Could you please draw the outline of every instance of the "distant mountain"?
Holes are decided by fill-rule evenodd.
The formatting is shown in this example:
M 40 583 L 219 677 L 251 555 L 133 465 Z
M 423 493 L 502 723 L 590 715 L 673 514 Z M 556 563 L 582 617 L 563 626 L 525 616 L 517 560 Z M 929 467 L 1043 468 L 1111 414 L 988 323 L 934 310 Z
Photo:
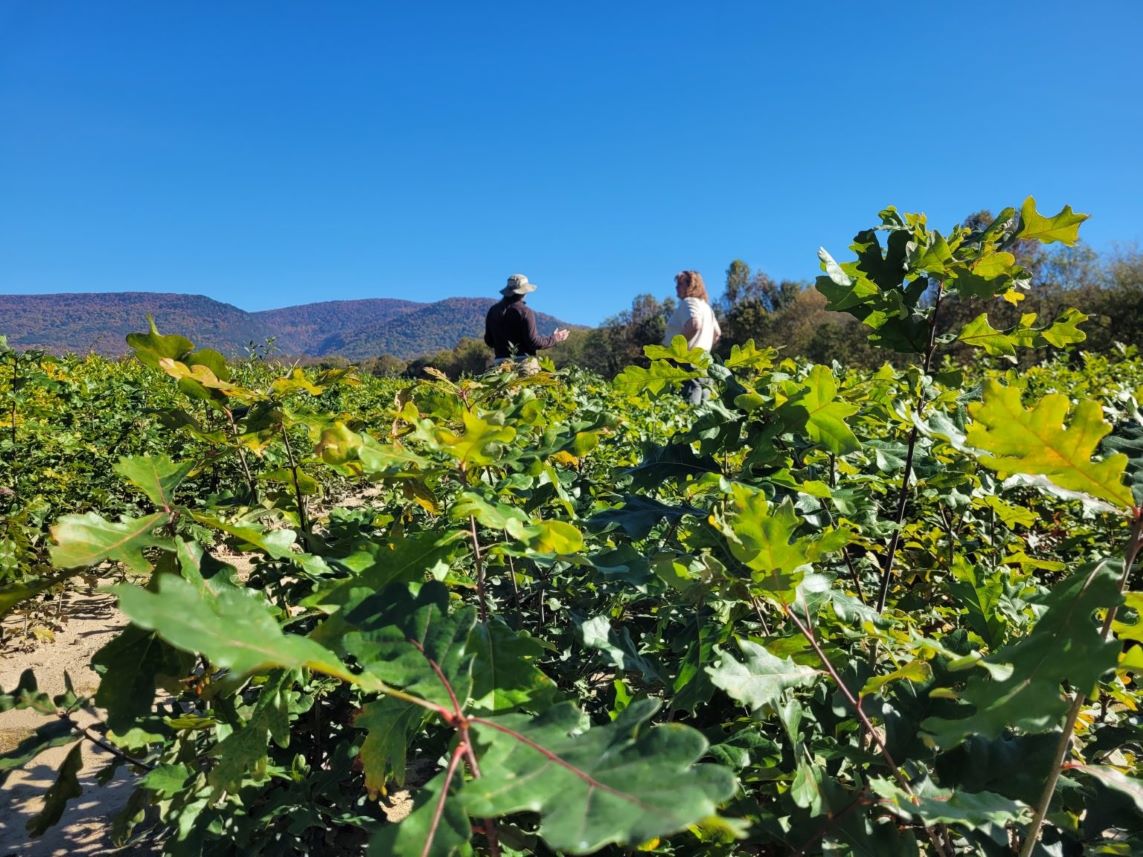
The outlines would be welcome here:
M 182 334 L 201 347 L 209 347 L 229 355 L 242 355 L 249 344 L 261 344 L 274 337 L 277 352 L 288 356 L 343 357 L 356 360 L 388 354 L 407 359 L 454 347 L 462 337 L 482 338 L 485 315 L 494 298 L 452 298 L 429 304 L 389 298 L 324 302 L 251 313 L 204 296 L 163 293 L 124 292 L 120 293 L 77 293 L 46 295 L 0 295 L 0 335 L 6 335 L 11 347 L 40 349 L 56 353 L 99 353 L 114 357 L 130 351 L 124 339 L 129 332 L 146 330 L 146 315 L 153 315 L 160 332 Z M 550 315 L 536 313 L 539 332 L 549 334 L 556 326 L 569 326 Z
M 264 322 L 239 308 L 203 296 L 157 293 L 126 292 L 122 293 L 78 293 L 39 295 L 0 295 L 0 334 L 7 334 L 9 345 L 15 348 L 35 348 L 57 353 L 70 352 L 81 353 L 94 352 L 112 356 L 130 352 L 124 338 L 129 332 L 147 330 L 146 315 L 153 314 L 160 331 L 187 335 L 199 347 L 210 347 L 227 354 L 241 354 L 244 345 L 251 341 L 260 343 L 277 333 Z
M 416 305 L 393 319 L 373 322 L 357 327 L 345 329 L 336 342 L 328 341 L 324 346 L 329 349 L 317 354 L 339 354 L 351 360 L 357 360 L 380 354 L 391 354 L 405 359 L 445 348 L 452 348 L 462 337 L 483 338 L 485 315 L 494 301 L 490 299 L 466 298 L 450 298 L 434 303 Z M 551 316 L 536 312 L 537 328 L 542 335 L 549 335 L 557 326 L 570 326 Z
M 324 355 L 338 353 L 337 344 L 347 329 L 371 325 L 382 326 L 404 313 L 425 306 L 416 302 L 394 299 L 368 299 L 351 301 L 334 301 L 308 304 L 252 313 L 252 317 L 267 323 L 277 333 L 280 349 L 287 344 L 289 352 L 311 355 Z

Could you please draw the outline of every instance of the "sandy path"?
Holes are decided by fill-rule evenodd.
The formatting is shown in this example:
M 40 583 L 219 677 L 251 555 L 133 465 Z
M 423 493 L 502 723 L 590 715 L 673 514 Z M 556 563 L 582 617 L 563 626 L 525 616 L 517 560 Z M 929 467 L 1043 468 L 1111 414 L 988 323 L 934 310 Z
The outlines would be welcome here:
M 24 826 L 41 809 L 43 792 L 52 784 L 71 744 L 47 750 L 25 767 L 12 772 L 2 788 L 3 800 L 0 804 L 0 854 L 21 854 L 34 857 L 75 854 L 92 855 L 109 853 L 111 846 L 109 834 L 111 818 L 122 808 L 133 789 L 134 776 L 123 767 L 105 787 L 95 783 L 95 776 L 112 758 L 87 740 L 83 748 L 84 765 L 79 778 L 84 793 L 69 803 L 59 823 L 38 840 L 29 840 Z M 98 685 L 98 676 L 87 666 L 93 654 L 113 637 L 126 622 L 114 607 L 114 599 L 106 594 L 86 595 L 69 591 L 60 629 L 55 631 L 53 640 L 39 644 L 32 653 L 6 651 L 0 655 L 0 687 L 14 688 L 23 669 L 33 668 L 41 690 L 53 695 L 64 691 L 64 671 L 69 674 L 78 694 L 92 694 Z M 0 746 L 7 750 L 39 726 L 53 718 L 27 710 L 0 712 Z M 22 627 L 23 619 L 10 615 L 4 622 L 6 633 Z M 75 719 L 84 726 L 94 721 L 92 714 L 80 711 Z

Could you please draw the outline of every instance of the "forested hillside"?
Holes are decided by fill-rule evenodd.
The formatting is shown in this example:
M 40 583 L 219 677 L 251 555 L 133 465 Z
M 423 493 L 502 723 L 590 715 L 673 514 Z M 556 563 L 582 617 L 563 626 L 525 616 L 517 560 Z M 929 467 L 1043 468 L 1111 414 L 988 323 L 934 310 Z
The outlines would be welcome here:
M 385 298 L 351 301 L 332 301 L 251 313 L 204 296 L 141 292 L 38 295 L 0 295 L 0 332 L 14 348 L 33 348 L 55 353 L 96 353 L 114 357 L 127 352 L 126 334 L 143 326 L 146 315 L 152 315 L 160 329 L 187 331 L 197 343 L 229 355 L 241 355 L 250 347 L 263 347 L 273 339 L 273 351 L 283 356 L 364 359 L 387 355 L 405 360 L 455 346 L 464 337 L 483 336 L 484 315 L 494 298 L 451 298 L 432 304 Z M 541 332 L 549 333 L 563 322 L 539 312 L 537 318 Z
M 252 341 L 260 343 L 277 334 L 265 321 L 232 305 L 201 296 L 164 293 L 125 292 L 121 293 L 74 293 L 39 295 L 0 295 L 0 332 L 13 348 L 33 348 L 55 353 L 94 353 L 116 357 L 130 351 L 124 338 L 129 332 L 140 329 L 140 323 L 150 313 L 160 326 L 168 329 L 193 330 L 196 343 L 229 354 L 241 354 L 245 345 Z

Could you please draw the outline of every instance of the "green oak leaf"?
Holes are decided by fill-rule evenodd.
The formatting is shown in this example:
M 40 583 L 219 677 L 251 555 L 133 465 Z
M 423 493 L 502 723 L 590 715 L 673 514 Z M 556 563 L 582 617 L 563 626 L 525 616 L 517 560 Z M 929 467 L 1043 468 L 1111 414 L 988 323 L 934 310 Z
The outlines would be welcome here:
M 484 466 L 495 464 L 502 455 L 504 446 L 516 438 L 516 429 L 511 426 L 497 425 L 484 420 L 472 411 L 465 410 L 461 415 L 464 431 L 459 434 L 448 429 L 436 428 L 435 439 L 439 447 L 466 465 Z
M 153 535 L 154 530 L 169 521 L 170 517 L 165 511 L 140 518 L 124 518 L 117 522 L 108 521 L 93 511 L 82 515 L 65 515 L 51 529 L 55 544 L 49 549 L 53 565 L 60 568 L 90 567 L 106 560 L 118 560 L 135 573 L 145 573 L 152 567 L 142 552 L 151 546 L 172 550 L 171 540 Z
M 1100 452 L 1112 451 L 1126 455 L 1128 460 L 1126 468 L 1127 479 L 1137 504 L 1143 505 L 1143 423 L 1134 421 L 1116 426 L 1114 433 L 1103 440 Z M 1135 393 L 1137 401 L 1143 399 L 1143 389 Z
M 733 775 L 725 767 L 695 763 L 707 750 L 707 740 L 696 730 L 675 722 L 649 728 L 645 725 L 659 707 L 658 701 L 643 699 L 632 702 L 612 723 L 589 728 L 574 703 L 561 703 L 533 718 L 519 714 L 473 719 L 472 726 L 480 747 L 481 778 L 466 783 L 462 796 L 469 816 L 492 817 L 526 811 L 540 814 L 539 834 L 552 849 L 585 855 L 610 843 L 634 846 L 653 837 L 669 835 L 716 813 L 717 805 L 731 796 L 736 785 Z
M 67 721 L 57 718 L 43 724 L 13 747 L 6 749 L 0 756 L 0 787 L 12 771 L 22 767 L 48 749 L 74 742 L 77 736 Z
M 361 444 L 355 448 L 355 456 L 360 463 L 364 474 L 370 477 L 395 476 L 408 473 L 419 473 L 429 467 L 429 462 L 424 458 L 403 447 L 397 445 L 380 443 L 367 434 L 363 433 L 359 436 Z
M 861 697 L 880 692 L 887 685 L 891 683 L 904 680 L 916 683 L 923 683 L 929 681 L 933 674 L 932 669 L 927 661 L 915 659 L 895 669 L 888 673 L 874 676 L 867 680 L 860 692 Z
M 983 298 L 992 298 L 1003 294 L 1013 287 L 1013 274 L 1019 270 L 1012 255 L 1008 253 L 994 253 L 971 265 L 955 265 L 950 268 L 949 275 L 945 282 L 946 291 L 966 297 Z
M 860 449 L 860 444 L 850 428 L 845 423 L 845 418 L 853 415 L 859 409 L 854 405 L 837 399 L 838 386 L 832 372 L 827 366 L 817 365 L 812 368 L 802 387 L 791 386 L 791 397 L 779 408 L 778 417 L 785 423 L 804 429 L 810 438 L 832 452 L 841 455 Z
M 1116 768 L 1104 765 L 1074 765 L 1069 767 L 1068 771 L 1082 773 L 1095 779 L 1107 788 L 1126 796 L 1134 805 L 1137 813 L 1143 815 L 1143 781 L 1137 778 L 1129 777 Z
M 127 584 L 111 588 L 119 599 L 121 611 L 137 625 L 153 631 L 176 648 L 201 654 L 217 666 L 243 674 L 269 670 L 273 668 L 292 669 L 307 668 L 352 682 L 358 681 L 331 652 L 311 639 L 282 631 L 269 606 L 260 594 L 212 579 L 199 586 L 173 575 L 160 575 L 157 593 Z
M 644 346 L 644 355 L 652 360 L 673 360 L 680 363 L 701 368 L 707 366 L 711 361 L 710 353 L 701 348 L 689 348 L 685 337 L 680 334 L 673 337 L 669 346 L 665 346 L 652 344 Z
M 137 720 L 150 712 L 156 690 L 163 677 L 180 678 L 193 668 L 193 659 L 173 648 L 155 634 L 134 626 L 129 626 L 94 654 L 91 665 L 100 676 L 100 683 L 94 698 L 96 705 L 107 710 L 107 723 L 114 732 L 123 733 L 129 730 Z
M 153 368 L 158 368 L 162 359 L 181 360 L 192 352 L 194 346 L 192 342 L 184 337 L 176 335 L 160 335 L 153 318 L 148 314 L 149 333 L 131 333 L 127 335 L 126 340 L 142 363 Z
M 982 313 L 962 328 L 956 339 L 960 342 L 975 348 L 980 348 L 990 355 L 1014 358 L 1018 346 L 1032 344 L 1028 342 L 1022 342 L 1018 336 L 995 329 L 990 323 L 987 313 Z
M 472 834 L 471 826 L 462 802 L 464 791 L 458 792 L 459 776 L 454 777 L 449 795 L 445 795 L 444 809 L 439 809 L 447 774 L 441 771 L 415 795 L 413 811 L 399 823 L 386 825 L 380 828 L 371 840 L 368 851 L 369 857 L 454 857 L 468 844 Z
M 972 793 L 961 790 L 939 788 L 928 779 L 911 785 L 914 793 L 910 795 L 895 780 L 875 777 L 869 780 L 870 789 L 881 798 L 880 805 L 907 821 L 918 821 L 927 825 L 945 824 L 960 825 L 973 829 L 990 824 L 1003 825 L 1027 821 L 1031 814 L 1030 808 L 1021 803 L 989 791 Z
M 374 675 L 389 684 L 453 710 L 453 698 L 463 707 L 472 690 L 473 653 L 466 647 L 476 619 L 476 610 L 468 605 L 449 611 L 449 591 L 443 584 L 433 581 L 422 586 L 414 598 L 406 585 L 393 584 L 349 610 L 344 619 L 354 628 L 344 635 L 344 650 L 354 656 L 368 674 Z
M 772 367 L 777 354 L 776 349 L 769 347 L 757 348 L 752 338 L 743 343 L 732 345 L 730 354 L 723 363 L 726 368 L 732 369 L 750 368 L 758 372 L 762 372 Z
M 653 683 L 662 681 L 657 668 L 649 661 L 638 653 L 638 648 L 626 627 L 621 627 L 618 631 L 612 628 L 610 618 L 604 614 L 589 618 L 581 623 L 579 629 L 583 643 L 586 648 L 602 652 L 615 667 L 622 671 L 639 671 L 646 681 Z
M 220 531 L 235 538 L 238 545 L 246 548 L 255 547 L 275 559 L 290 559 L 299 556 L 291 549 L 296 540 L 296 533 L 288 529 L 265 530 L 256 522 L 238 524 L 227 522 L 214 515 L 198 512 L 191 512 L 191 517 L 200 524 Z
M 474 627 L 467 646 L 474 654 L 471 710 L 493 713 L 510 711 L 522 708 L 535 710 L 552 703 L 558 691 L 555 683 L 534 664 L 549 649 L 548 645 L 525 631 L 513 631 L 503 620 L 491 616 L 488 622 L 479 622 Z
M 1055 347 L 1063 347 L 1085 341 L 1087 335 L 1077 327 L 1087 320 L 1088 316 L 1074 308 L 1068 306 L 1050 326 L 1040 331 L 1040 337 L 1048 344 Z
M 1059 727 L 1069 705 L 1060 686 L 1065 682 L 1087 694 L 1105 671 L 1115 667 L 1119 645 L 1115 640 L 1105 641 L 1093 617 L 1095 610 L 1113 607 L 1120 602 L 1117 572 L 1113 563 L 1101 563 L 1077 573 L 1057 586 L 1041 601 L 1046 610 L 1028 635 L 1007 645 L 983 660 L 989 665 L 1011 667 L 1003 678 L 974 670 L 959 698 L 967 715 L 959 719 L 930 718 L 921 723 L 943 749 L 957 745 L 972 733 L 994 738 L 1009 728 L 1031 733 L 1048 731 Z
M 367 732 L 359 753 L 365 778 L 366 788 L 372 795 L 382 791 L 390 780 L 402 786 L 406 779 L 407 757 L 410 741 L 423 727 L 429 715 L 425 709 L 402 700 L 384 696 L 363 705 L 354 722 L 354 726 Z
M 636 494 L 624 494 L 623 504 L 592 515 L 588 522 L 589 527 L 606 530 L 615 526 L 623 530 L 628 537 L 634 539 L 646 538 L 660 521 L 676 522 L 686 515 L 705 515 L 701 509 L 690 505 L 671 506 L 652 497 L 646 497 Z
M 574 555 L 582 552 L 584 545 L 582 533 L 573 525 L 563 521 L 535 519 L 526 524 L 516 519 L 509 519 L 505 528 L 507 533 L 515 539 L 523 543 L 529 553 L 544 555 Z
M 301 367 L 294 367 L 286 376 L 275 379 L 270 387 L 277 396 L 282 397 L 297 393 L 306 393 L 313 396 L 319 396 L 324 392 L 324 388 L 311 382 Z
M 687 380 L 702 377 L 702 370 L 686 369 L 663 360 L 655 360 L 646 368 L 635 365 L 629 365 L 613 379 L 613 386 L 619 392 L 634 396 L 647 392 L 653 395 L 659 394 L 666 388 L 676 386 Z
M 266 757 L 268 741 L 272 738 L 281 747 L 288 746 L 290 737 L 288 691 L 289 681 L 287 673 L 279 673 L 261 687 L 260 692 L 247 721 L 230 733 L 211 749 L 210 755 L 218 760 L 208 775 L 208 781 L 217 795 L 227 791 L 233 792 L 239 788 L 245 775 Z M 259 772 L 258 780 L 267 778 L 265 772 Z
M 732 655 L 716 646 L 714 650 L 719 656 L 719 662 L 705 669 L 713 684 L 726 692 L 729 696 L 756 711 L 767 705 L 776 705 L 790 689 L 808 686 L 816 681 L 819 672 L 811 668 L 797 664 L 789 658 L 777 657 L 762 646 L 749 640 L 738 638 L 737 643 L 745 658 L 745 662 L 739 662 Z
M 752 578 L 761 591 L 786 603 L 792 601 L 807 568 L 824 554 L 838 550 L 849 541 L 848 531 L 827 529 L 817 536 L 796 537 L 796 532 L 802 523 L 789 497 L 775 508 L 762 492 L 736 482 L 732 487 L 730 511 L 720 525 L 732 554 L 755 573 Z
M 684 481 L 689 478 L 698 478 L 707 473 L 720 473 L 720 467 L 713 457 L 696 453 L 689 443 L 670 443 L 662 445 L 650 444 L 644 449 L 642 460 L 639 465 L 622 472 L 632 477 L 632 488 L 657 487 L 666 480 Z
M 1023 239 L 1035 239 L 1045 243 L 1061 242 L 1069 246 L 1074 245 L 1078 240 L 1079 225 L 1090 215 L 1074 213 L 1069 205 L 1065 205 L 1058 214 L 1050 217 L 1044 217 L 1037 212 L 1034 197 L 1028 196 L 1021 208 L 1021 225 L 1016 237 Z
M 187 780 L 193 775 L 191 769 L 182 764 L 164 764 L 156 767 L 146 773 L 140 780 L 141 785 L 161 798 L 172 798 L 183 790 Z
M 173 493 L 189 474 L 194 466 L 193 462 L 173 462 L 167 455 L 155 456 L 148 455 L 121 458 L 113 467 L 114 472 L 126 480 L 145 494 L 157 506 L 168 511 L 174 506 Z
M 83 790 L 78 780 L 78 775 L 83 765 L 81 740 L 71 749 L 60 768 L 56 780 L 43 797 L 43 807 L 40 813 L 30 819 L 25 825 L 30 837 L 39 837 L 60 820 L 68 801 L 82 795 Z
M 1073 410 L 1070 425 L 1064 424 L 1070 405 L 1067 395 L 1059 393 L 1048 394 L 1028 411 L 1022 407 L 1020 390 L 989 380 L 985 385 L 983 401 L 968 406 L 973 422 L 967 430 L 967 443 L 983 453 L 978 456 L 981 463 L 1004 477 L 1016 474 L 1042 477 L 1064 491 L 1086 495 L 1124 509 L 1131 508 L 1135 500 L 1123 480 L 1127 457 L 1117 452 L 1095 462 L 1092 457 L 1102 439 L 1112 428 L 1102 417 L 1102 409 L 1098 402 L 1083 399 Z
M 337 560 L 337 564 L 351 572 L 350 578 L 336 581 L 302 600 L 302 606 L 313 607 L 326 613 L 333 613 L 351 603 L 355 603 L 393 583 L 409 583 L 423 581 L 427 577 L 447 568 L 448 562 L 458 549 L 457 543 L 468 536 L 464 532 L 427 529 L 398 537 L 386 542 L 369 542 L 356 546 L 351 553 Z

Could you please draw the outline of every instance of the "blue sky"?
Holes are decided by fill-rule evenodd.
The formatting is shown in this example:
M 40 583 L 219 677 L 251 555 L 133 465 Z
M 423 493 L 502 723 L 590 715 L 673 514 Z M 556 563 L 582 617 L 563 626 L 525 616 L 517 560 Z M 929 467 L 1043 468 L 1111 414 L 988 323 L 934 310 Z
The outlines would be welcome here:
M 0 293 L 147 290 L 203 294 L 252 310 L 323 300 L 392 297 L 429 301 L 456 295 L 493 297 L 508 274 L 519 270 L 541 285 L 531 304 L 571 322 L 592 324 L 628 306 L 637 293 L 670 296 L 676 270 L 696 267 L 719 292 L 726 265 L 737 256 L 777 278 L 810 279 L 821 243 L 837 255 L 885 204 L 926 212 L 940 229 L 979 209 L 1017 205 L 1029 193 L 1052 212 L 1066 202 L 1093 215 L 1082 233 L 1097 249 L 1143 240 L 1143 70 L 1137 58 L 1143 2 L 1011 2 L 961 7 L 913 2 L 723 3 L 309 2 L 68 2 L 5 0 L 0 5 Z

